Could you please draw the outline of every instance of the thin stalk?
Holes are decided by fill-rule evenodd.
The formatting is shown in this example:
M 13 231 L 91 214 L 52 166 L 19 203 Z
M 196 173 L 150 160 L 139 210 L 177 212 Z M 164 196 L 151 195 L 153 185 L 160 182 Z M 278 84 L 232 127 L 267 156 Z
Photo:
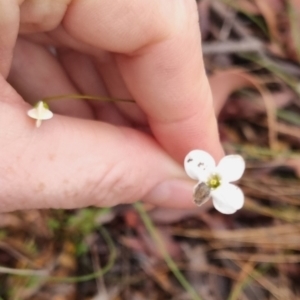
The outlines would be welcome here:
M 73 94 L 65 94 L 63 95 L 59 95 L 55 96 L 47 97 L 42 98 L 41 100 L 45 102 L 49 101 L 62 99 L 64 98 L 83 99 L 95 100 L 107 102 L 120 102 L 135 103 L 135 101 L 131 99 L 122 99 L 109 97 L 103 96 L 93 96 L 89 95 Z
M 184 289 L 189 293 L 193 300 L 202 300 L 195 290 L 187 280 L 181 272 L 175 262 L 168 253 L 162 240 L 150 218 L 144 208 L 142 203 L 138 202 L 133 205 L 139 214 L 144 223 L 146 228 L 150 234 L 152 238 L 157 245 L 167 265 Z

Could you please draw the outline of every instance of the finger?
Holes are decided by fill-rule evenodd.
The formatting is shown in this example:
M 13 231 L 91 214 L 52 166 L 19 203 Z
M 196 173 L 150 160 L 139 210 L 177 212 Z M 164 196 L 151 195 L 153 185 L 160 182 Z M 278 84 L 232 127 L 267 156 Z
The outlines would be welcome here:
M 18 32 L 19 24 L 19 9 L 18 2 L 13 0 L 8 1 L 6 0 L 0 0 L 0 73 L 6 78 L 9 72 L 11 62 L 12 58 L 13 49 L 15 44 Z
M 146 113 L 156 138 L 172 156 L 181 161 L 190 150 L 199 148 L 211 153 L 218 160 L 223 154 L 219 139 L 216 120 L 213 108 L 211 92 L 205 72 L 201 55 L 201 45 L 196 4 L 193 0 L 177 1 L 166 0 L 146 1 L 139 0 L 115 1 L 112 7 L 111 1 L 105 0 L 100 1 L 92 0 L 82 1 L 74 0 L 71 4 L 63 21 L 66 30 L 73 36 L 93 46 L 97 46 L 113 52 L 127 54 L 118 56 L 118 62 L 125 81 L 130 93 Z
M 58 26 L 63 18 L 69 4 L 72 0 L 42 0 L 44 1 L 36 0 L 23 0 L 20 6 L 20 33 L 27 33 L 48 31 L 52 30 Z
M 44 122 L 40 128 L 36 129 L 32 120 L 27 117 L 26 113 L 28 106 L 21 98 L 8 87 L 5 81 L 1 77 L 0 86 L 0 92 L 5 91 L 6 95 L 0 95 L 0 128 L 10 128 L 5 131 L 0 131 L 0 148 L 4 151 L 0 151 L 0 211 L 9 211 L 19 209 L 42 208 L 75 208 L 92 205 L 103 206 L 109 206 L 141 199 L 153 189 L 170 178 L 178 179 L 185 178 L 182 168 L 176 163 L 149 137 L 132 129 L 124 127 L 119 128 L 105 123 L 78 119 L 55 115 L 53 119 Z M 179 199 L 169 199 L 177 203 L 190 205 L 190 194 L 182 192 Z M 12 97 L 11 101 L 4 102 L 3 98 Z M 13 101 L 19 105 L 11 105 Z
M 10 74 L 8 80 L 29 103 L 34 104 L 40 99 L 57 95 L 68 94 L 76 94 L 78 92 L 65 73 L 54 56 L 44 47 L 37 45 L 20 38 L 15 46 L 14 57 Z M 49 101 L 51 108 L 54 112 L 66 115 L 83 118 L 93 118 L 94 116 L 90 107 L 84 100 L 61 99 Z
M 98 71 L 101 75 L 104 81 L 110 96 L 115 98 L 126 99 L 132 99 L 132 96 L 128 90 L 121 75 L 117 65 L 115 61 L 115 57 L 111 54 L 107 53 L 106 58 L 96 58 L 96 64 Z M 115 105 L 128 117 L 135 123 L 141 125 L 147 125 L 147 120 L 145 115 L 139 107 L 134 103 L 130 104 L 126 103 L 116 103 Z
M 96 65 L 98 70 L 96 75 L 94 70 L 89 70 L 98 78 L 101 73 L 101 81 L 105 81 L 106 88 L 109 92 L 108 96 L 124 99 L 129 99 L 131 97 L 123 81 L 115 62 L 107 52 L 95 47 L 92 47 L 73 38 L 65 32 L 61 25 L 57 27 L 57 28 L 46 35 L 40 34 L 34 34 L 27 37 L 32 41 L 46 45 L 49 44 L 53 45 L 67 47 L 92 56 L 96 57 Z M 102 106 L 106 110 L 97 110 L 100 112 L 99 119 L 120 125 L 117 115 L 122 115 L 114 107 L 116 106 L 119 110 L 136 123 L 140 125 L 145 125 L 147 121 L 142 111 L 138 108 L 136 104 L 108 103 Z M 67 70 L 73 65 L 72 69 L 79 64 L 77 60 L 72 61 L 70 52 L 67 55 L 65 50 L 65 54 L 62 62 L 69 61 L 65 67 Z M 77 72 L 73 73 L 68 71 L 68 75 L 75 81 L 74 77 Z M 76 83 L 79 78 L 76 74 Z M 91 79 L 92 76 L 87 76 Z M 98 90 L 97 88 L 93 90 Z
M 46 35 L 38 34 L 34 34 L 26 38 L 33 42 L 40 43 L 45 45 L 49 44 L 58 46 L 58 50 L 62 46 L 96 57 L 97 74 L 95 74 L 95 70 L 89 70 L 98 78 L 102 77 L 100 81 L 105 82 L 105 88 L 107 95 L 115 98 L 126 99 L 131 99 L 132 97 L 126 87 L 114 60 L 109 53 L 90 46 L 76 40 L 66 33 L 60 25 L 58 28 Z M 98 111 L 100 114 L 99 119 L 121 125 L 118 121 L 117 115 L 125 114 L 130 120 L 139 125 L 145 125 L 147 122 L 145 115 L 136 104 L 110 103 L 105 105 L 101 105 L 105 110 L 102 109 Z M 64 53 L 62 62 L 65 66 L 66 70 L 73 69 L 79 63 L 76 59 L 72 62 L 72 55 L 64 50 Z M 68 71 L 68 75 L 79 84 L 78 79 L 78 72 Z M 96 87 L 94 91 L 99 90 Z M 80 82 L 83 83 L 81 78 Z M 93 76 L 87 76 L 90 78 Z M 93 83 L 96 80 L 92 80 Z M 98 95 L 104 95 L 103 93 Z
M 73 38 L 65 32 L 66 31 L 60 26 L 49 34 L 58 44 L 86 54 L 92 55 L 94 58 L 94 64 L 97 68 L 97 74 L 94 74 L 94 70 L 92 71 L 95 76 L 99 78 L 101 75 L 101 80 L 105 85 L 105 89 L 108 96 L 115 98 L 126 99 L 130 99 L 132 98 L 121 76 L 113 56 L 109 53 L 98 48 L 92 47 Z M 131 104 L 116 103 L 112 104 L 107 104 L 106 107 L 113 107 L 115 106 L 132 121 L 140 125 L 145 125 L 147 122 L 145 115 L 136 104 Z M 67 58 L 68 55 L 64 55 L 64 60 L 72 60 Z M 75 59 L 72 63 L 77 65 L 77 61 Z M 104 112 L 101 117 L 102 121 L 105 116 Z M 74 76 L 73 72 L 68 75 L 70 76 Z M 111 111 L 107 111 L 109 115 Z M 68 63 L 69 67 L 70 63 Z
M 57 51 L 58 57 L 64 68 L 75 85 L 79 89 L 80 93 L 88 95 L 98 95 L 107 96 L 107 92 L 101 77 L 99 75 L 91 59 L 86 55 L 71 50 L 61 49 Z M 95 110 L 95 114 L 97 119 L 116 125 L 130 126 L 130 123 L 128 121 L 116 108 L 113 103 L 108 103 L 94 100 L 89 101 L 89 102 Z

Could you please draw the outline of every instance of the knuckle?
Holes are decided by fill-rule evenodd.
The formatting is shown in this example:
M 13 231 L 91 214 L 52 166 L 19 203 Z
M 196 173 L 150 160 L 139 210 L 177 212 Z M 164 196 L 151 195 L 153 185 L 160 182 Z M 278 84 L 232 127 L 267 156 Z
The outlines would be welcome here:
M 62 24 L 68 32 L 77 36 L 84 41 L 92 42 L 94 46 L 100 46 L 109 51 L 124 53 L 131 55 L 149 45 L 155 44 L 167 39 L 175 31 L 172 26 L 181 24 L 182 17 L 181 6 L 173 3 L 177 3 L 177 1 L 162 1 L 158 0 L 152 1 L 143 1 L 139 0 L 125 1 L 119 0 L 113 2 L 109 0 L 101 1 L 74 1 L 67 16 Z M 82 17 L 87 15 L 90 16 L 85 23 L 81 24 L 80 32 L 78 32 L 78 22 Z M 90 32 L 90 28 L 94 28 L 94 31 Z M 98 22 L 99 18 L 102 22 Z
M 28 33 L 49 31 L 55 29 L 61 22 L 66 12 L 70 0 L 45 0 L 41 1 L 33 0 L 25 0 L 20 6 L 20 33 Z

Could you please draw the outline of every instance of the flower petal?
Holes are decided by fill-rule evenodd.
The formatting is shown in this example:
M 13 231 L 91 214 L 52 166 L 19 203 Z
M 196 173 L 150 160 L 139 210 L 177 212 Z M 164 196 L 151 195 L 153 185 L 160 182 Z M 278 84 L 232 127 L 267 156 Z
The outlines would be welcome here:
M 29 110 L 28 109 L 28 113 L 27 111 L 28 116 L 34 119 L 37 119 L 37 112 L 36 108 L 34 108 Z
M 245 161 L 242 156 L 238 155 L 229 155 L 224 157 L 220 160 L 220 161 L 217 167 L 217 172 L 221 177 L 223 181 L 230 182 L 235 181 L 241 178 L 244 172 L 245 168 Z
M 194 150 L 190 152 L 189 152 L 184 161 L 184 166 L 185 170 L 189 177 L 196 180 L 205 181 L 215 167 L 215 162 L 212 156 L 208 153 L 202 150 Z
M 47 120 L 52 118 L 53 116 L 53 115 L 52 111 L 51 111 L 47 109 L 46 108 L 43 112 L 42 116 L 42 120 Z
M 51 119 L 53 117 L 53 113 L 49 109 L 45 109 L 45 107 L 42 112 L 42 117 L 38 116 L 38 112 L 36 108 L 31 108 L 33 109 L 30 109 L 27 113 L 28 116 L 34 119 L 38 119 L 45 120 Z
M 216 209 L 225 214 L 229 214 L 234 213 L 234 212 L 242 207 L 244 203 L 244 195 L 242 190 L 237 186 L 233 184 L 227 183 L 226 184 L 222 184 L 220 187 L 215 190 L 214 189 L 211 193 L 213 199 L 213 203 Z
M 235 208 L 225 205 L 221 202 L 214 201 L 214 198 L 213 200 L 213 204 L 215 208 L 215 209 L 224 214 L 232 214 L 236 212 L 237 210 Z

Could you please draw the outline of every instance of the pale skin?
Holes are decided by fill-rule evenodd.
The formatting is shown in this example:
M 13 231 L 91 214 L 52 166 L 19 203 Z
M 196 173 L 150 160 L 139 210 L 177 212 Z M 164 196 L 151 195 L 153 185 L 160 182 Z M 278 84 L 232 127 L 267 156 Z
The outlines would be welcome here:
M 217 161 L 222 157 L 223 152 L 219 139 L 211 92 L 203 65 L 197 10 L 194 0 L 25 0 L 0 0 L 0 212 L 22 209 L 51 208 L 76 208 L 90 206 L 109 206 L 141 200 L 167 207 L 187 208 L 193 206 L 192 193 L 195 182 L 189 180 L 182 167 L 185 154 L 194 149 L 201 149 L 211 153 Z M 53 119 L 44 121 L 39 129 L 35 127 L 35 121 L 26 116 L 29 108 L 42 97 L 70 93 L 100 95 L 135 100 L 137 104 L 105 104 L 72 99 L 58 100 L 48 103 L 55 115 Z M 56 57 L 49 50 L 48 45 L 56 46 Z

